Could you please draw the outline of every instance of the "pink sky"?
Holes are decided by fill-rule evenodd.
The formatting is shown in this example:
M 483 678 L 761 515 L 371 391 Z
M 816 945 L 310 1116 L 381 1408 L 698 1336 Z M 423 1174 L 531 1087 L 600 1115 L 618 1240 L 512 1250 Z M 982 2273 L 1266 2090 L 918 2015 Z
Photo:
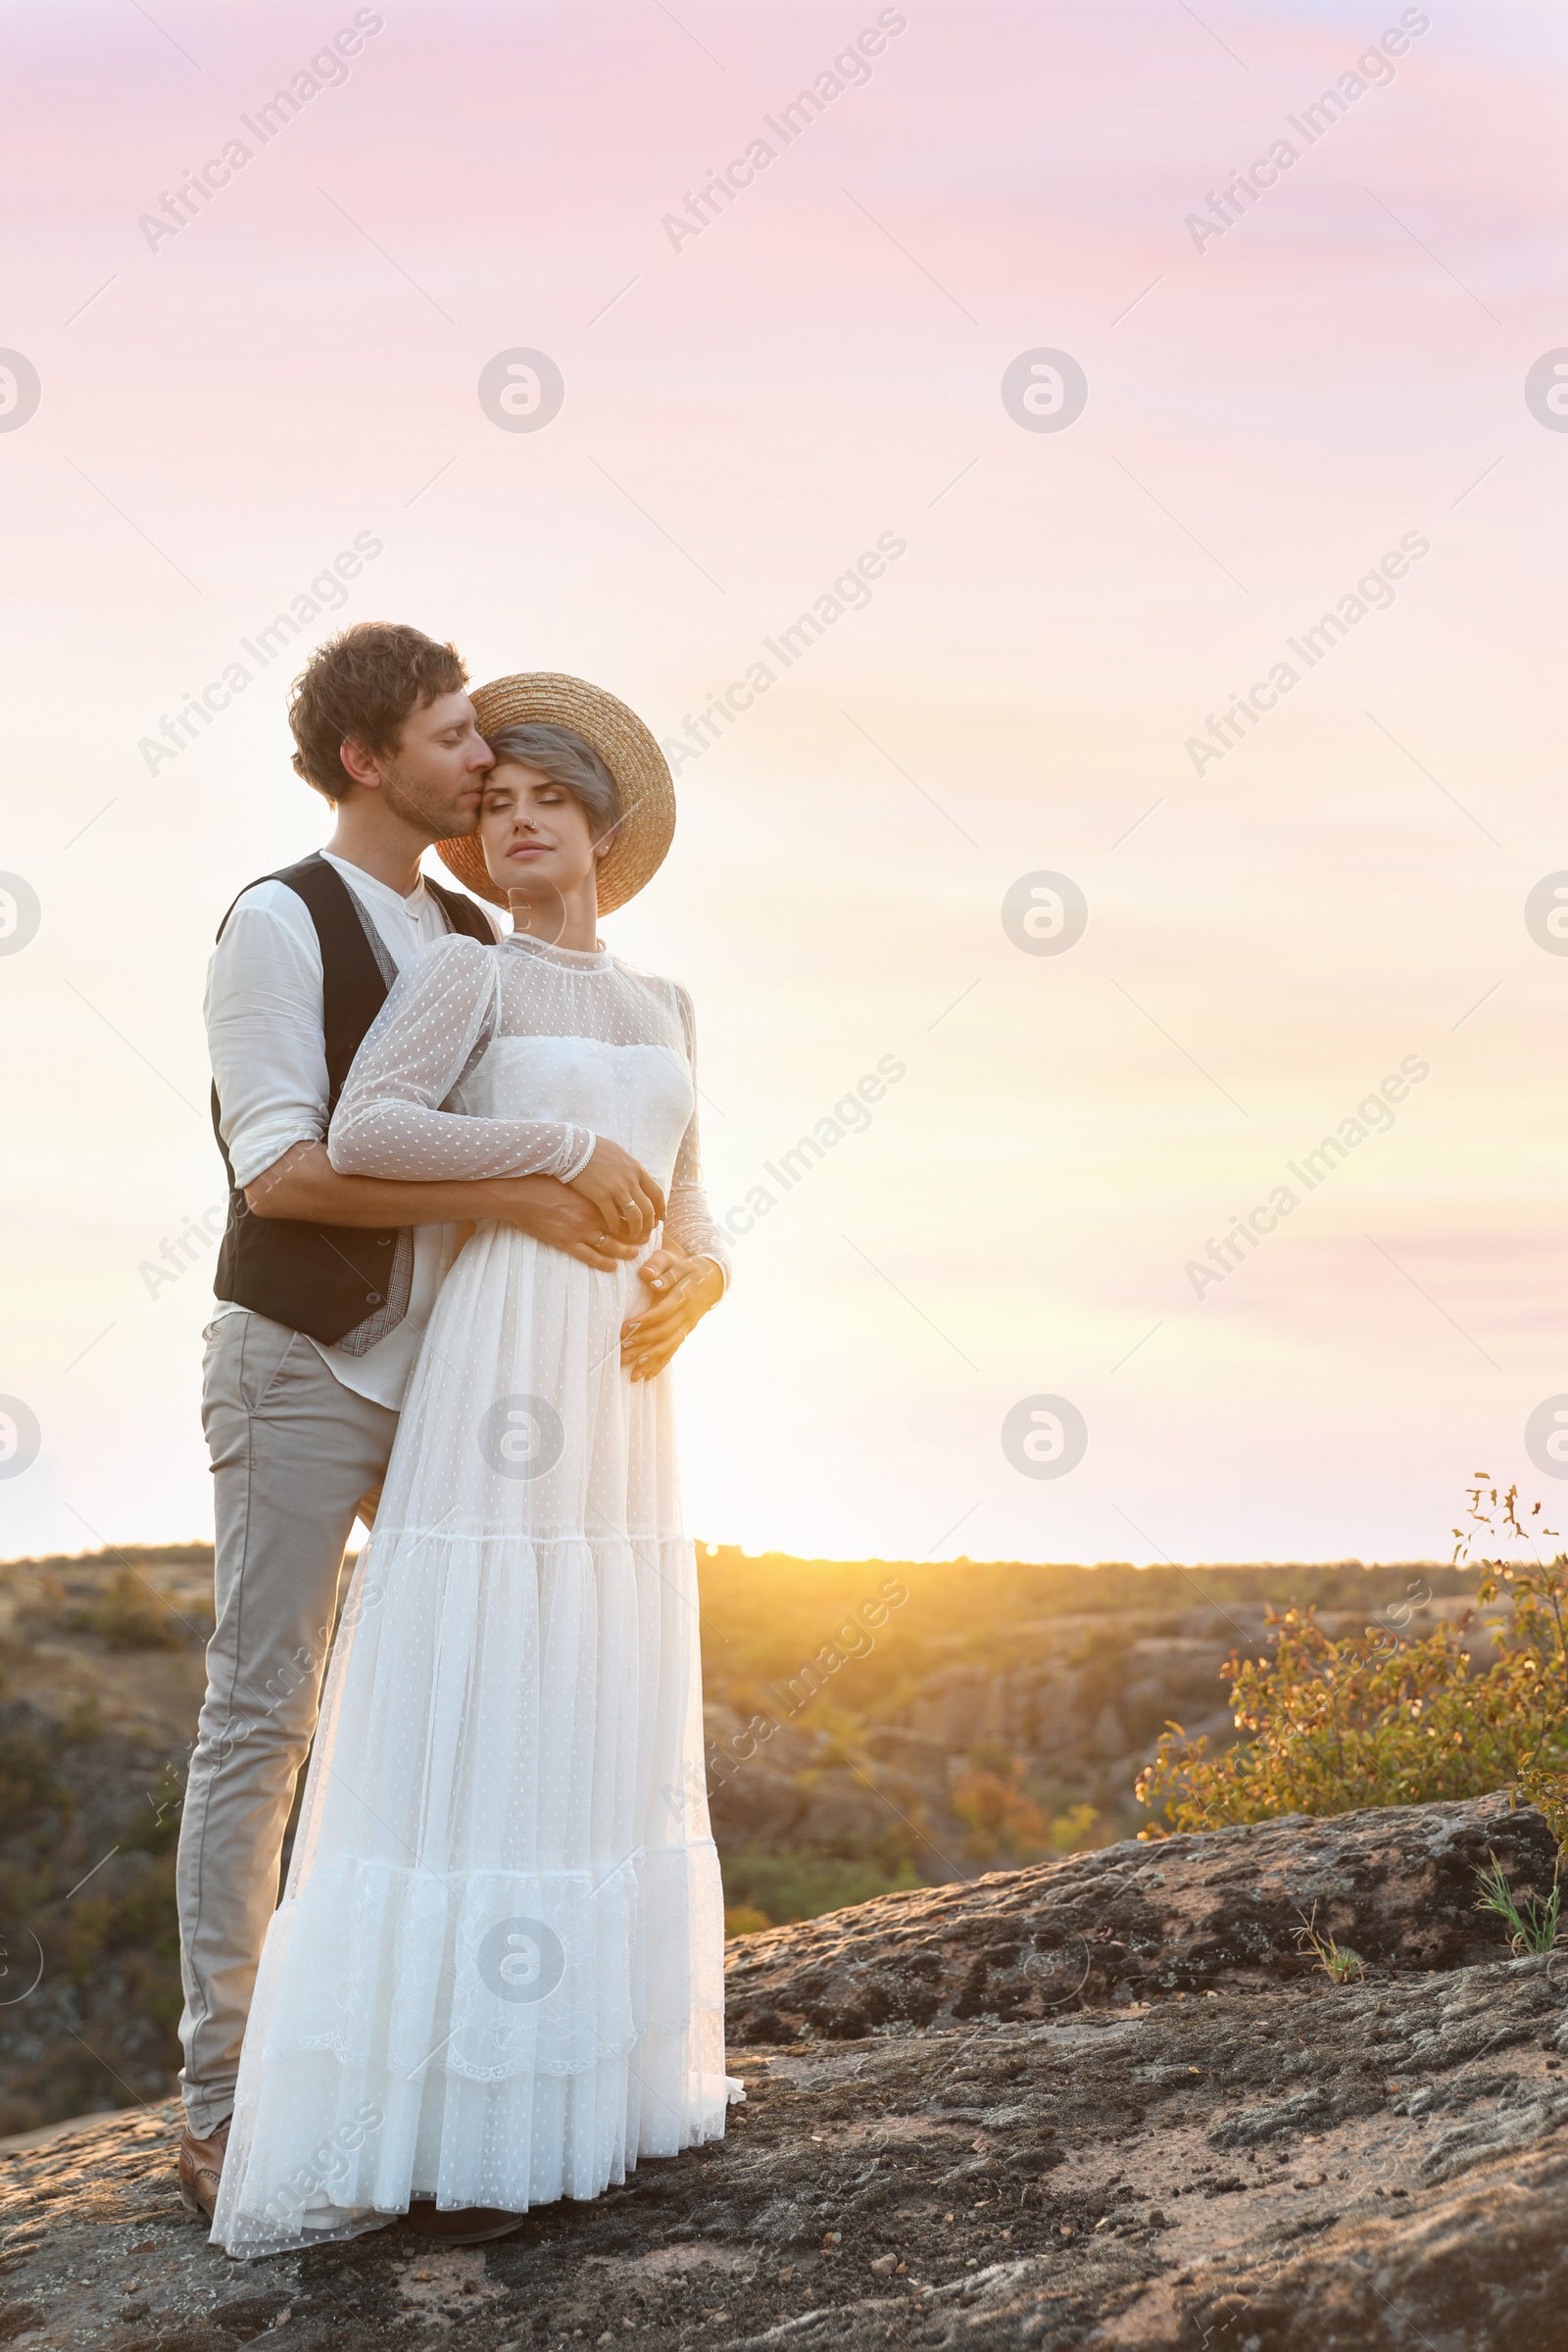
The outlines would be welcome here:
M 10 1255 L 0 1386 L 38 1417 L 40 1458 L 0 1488 L 0 1552 L 206 1534 L 211 1513 L 196 1403 L 211 1256 L 148 1290 L 163 1244 L 219 1200 L 199 1006 L 212 930 L 238 886 L 317 843 L 322 814 L 286 764 L 289 650 L 155 774 L 137 747 L 360 534 L 379 543 L 337 618 L 403 616 L 461 643 L 475 673 L 564 667 L 612 686 L 670 740 L 884 534 L 905 552 L 720 741 L 680 761 L 681 831 L 658 883 L 606 928 L 612 946 L 692 985 L 701 1024 L 709 1188 L 726 1210 L 884 1054 L 907 1065 L 877 1110 L 738 1245 L 735 1292 L 680 1367 L 692 1526 L 710 1539 L 840 1555 L 1218 1559 L 1442 1553 L 1466 1473 L 1483 1466 L 1552 1494 L 1523 1451 L 1526 1416 L 1567 1384 L 1562 1066 L 1568 966 L 1525 931 L 1526 893 L 1567 862 L 1558 712 L 1567 441 L 1526 410 L 1526 370 L 1568 337 L 1558 165 L 1565 34 L 1545 7 L 1432 9 L 1399 57 L 1225 234 L 1197 249 L 1186 220 L 1402 18 L 1400 8 L 903 7 L 871 69 L 678 251 L 662 221 L 879 19 L 877 8 L 660 6 L 384 9 L 348 68 L 156 251 L 137 222 L 356 19 L 354 7 L 87 7 L 11 15 L 0 80 L 8 248 L 0 335 L 42 378 L 38 414 L 0 443 L 7 588 L 4 850 L 44 909 L 38 937 L 0 963 L 13 1148 L 3 1177 Z M 1184 1269 L 1408 1055 L 1431 1075 L 1251 1258 L 1199 1299 Z M 1406 536 L 1429 551 L 1243 742 L 1196 774 L 1187 742 Z M 1065 349 L 1088 374 L 1087 410 L 1062 433 L 1023 431 L 1002 406 L 1003 370 L 1032 348 Z M 1005 892 L 1034 871 L 1067 872 L 1089 900 L 1087 934 L 1061 957 L 1021 954 L 1001 922 Z M 478 404 L 480 369 L 514 347 L 548 353 L 566 383 L 562 413 L 539 433 L 499 431 Z M 1041 1393 L 1078 1405 L 1090 1446 L 1069 1477 L 1024 1478 L 1002 1449 L 1005 1414 Z

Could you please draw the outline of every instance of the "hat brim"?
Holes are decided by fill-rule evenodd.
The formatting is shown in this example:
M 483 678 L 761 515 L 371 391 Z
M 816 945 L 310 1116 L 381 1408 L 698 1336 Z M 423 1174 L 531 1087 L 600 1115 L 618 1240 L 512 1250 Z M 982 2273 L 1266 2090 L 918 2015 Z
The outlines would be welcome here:
M 675 825 L 675 798 L 671 772 L 656 738 L 637 714 L 608 691 L 566 673 L 517 673 L 486 683 L 471 694 L 480 731 L 487 738 L 511 725 L 545 722 L 572 729 L 598 753 L 616 783 L 621 812 L 614 836 L 597 870 L 598 910 L 605 914 L 627 903 L 652 877 L 667 854 Z M 436 843 L 441 861 L 467 890 L 497 906 L 508 906 L 508 894 L 490 877 L 476 834 Z

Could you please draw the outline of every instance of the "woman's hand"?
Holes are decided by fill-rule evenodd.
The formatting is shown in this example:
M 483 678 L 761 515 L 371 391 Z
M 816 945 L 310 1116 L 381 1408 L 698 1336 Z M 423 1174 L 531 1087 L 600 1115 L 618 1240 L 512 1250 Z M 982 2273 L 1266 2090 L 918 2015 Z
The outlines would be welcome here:
M 623 1325 L 621 1362 L 633 1381 L 654 1379 L 666 1368 L 677 1348 L 723 1294 L 723 1275 L 712 1258 L 692 1256 L 677 1245 L 668 1244 L 652 1253 L 638 1272 L 651 1293 L 650 1304 Z
M 662 1188 L 630 1153 L 609 1137 L 600 1136 L 588 1163 L 568 1183 L 588 1199 L 599 1214 L 606 1234 L 614 1239 L 635 1242 L 647 1239 L 665 1216 L 665 1200 Z

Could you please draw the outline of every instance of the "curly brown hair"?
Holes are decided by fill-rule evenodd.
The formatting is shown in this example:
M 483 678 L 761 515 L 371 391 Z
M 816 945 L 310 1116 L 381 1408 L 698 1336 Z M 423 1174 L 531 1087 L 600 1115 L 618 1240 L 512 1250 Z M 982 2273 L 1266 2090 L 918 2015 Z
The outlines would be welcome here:
M 342 743 L 352 735 L 373 754 L 386 755 L 396 751 L 405 722 L 414 710 L 443 695 L 461 691 L 467 683 L 467 667 L 452 644 L 439 644 L 413 626 L 363 621 L 324 641 L 293 685 L 287 716 L 297 747 L 292 762 L 297 773 L 331 802 L 341 799 L 348 781 L 340 757 Z

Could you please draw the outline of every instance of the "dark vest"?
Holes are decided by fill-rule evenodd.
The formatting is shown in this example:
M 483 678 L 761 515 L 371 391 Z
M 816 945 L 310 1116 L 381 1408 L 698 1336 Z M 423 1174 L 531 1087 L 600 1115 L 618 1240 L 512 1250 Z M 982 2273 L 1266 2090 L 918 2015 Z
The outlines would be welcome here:
M 314 1224 L 253 1215 L 234 1181 L 232 1166 L 222 1140 L 217 1085 L 212 1090 L 212 1118 L 229 1182 L 228 1217 L 215 1272 L 215 1294 L 328 1345 L 339 1342 L 383 1303 L 399 1238 L 398 1230 Z M 318 853 L 268 877 L 294 890 L 310 911 L 319 941 L 323 978 L 323 1029 L 329 1087 L 327 1116 L 335 1107 L 356 1053 L 389 992 L 351 892 L 337 872 Z M 440 903 L 451 928 L 493 944 L 494 933 L 472 901 L 426 879 L 425 887 Z

